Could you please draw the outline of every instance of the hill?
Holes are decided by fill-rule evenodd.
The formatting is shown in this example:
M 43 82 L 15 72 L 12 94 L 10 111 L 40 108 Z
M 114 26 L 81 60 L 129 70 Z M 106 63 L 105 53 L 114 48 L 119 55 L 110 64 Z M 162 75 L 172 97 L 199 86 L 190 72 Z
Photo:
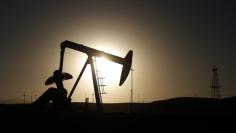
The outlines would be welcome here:
M 134 103 L 134 113 L 130 114 L 130 103 L 110 104 L 104 104 L 104 113 L 100 114 L 95 112 L 95 104 L 73 103 L 71 108 L 68 110 L 55 110 L 49 105 L 43 108 L 35 108 L 30 105 L 10 105 L 4 104 L 0 105 L 0 113 L 1 123 L 0 123 L 2 130 L 13 131 L 17 130 L 27 132 L 53 132 L 87 131 L 105 132 L 118 131 L 122 132 L 131 130 L 132 131 L 188 131 L 195 132 L 209 131 L 211 132 L 215 130 L 219 131 L 221 130 L 225 132 L 227 131 L 234 130 L 234 123 L 236 110 L 235 109 L 236 97 L 220 99 L 196 98 L 190 97 L 184 97 L 180 98 L 176 98 L 152 102 L 153 103 Z

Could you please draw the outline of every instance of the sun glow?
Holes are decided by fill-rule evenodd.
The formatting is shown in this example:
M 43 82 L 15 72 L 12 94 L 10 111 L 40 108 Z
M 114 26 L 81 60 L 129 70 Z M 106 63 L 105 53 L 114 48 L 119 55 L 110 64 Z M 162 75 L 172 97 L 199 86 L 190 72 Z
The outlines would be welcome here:
M 121 72 L 121 65 L 114 63 L 110 61 L 103 57 L 100 58 L 96 57 L 94 57 L 97 70 L 96 73 L 97 71 L 98 78 L 102 78 L 104 79 L 103 82 L 105 85 L 108 85 L 112 83 L 116 83 L 118 85 Z
M 123 102 L 127 101 L 127 98 L 122 98 L 117 99 L 116 97 L 119 96 L 123 96 L 123 92 L 127 90 L 128 89 L 123 86 L 119 86 L 120 78 L 122 69 L 122 65 L 116 63 L 109 60 L 104 57 L 94 57 L 92 58 L 97 61 L 95 61 L 95 69 L 98 70 L 94 72 L 98 75 L 97 79 L 98 81 L 98 85 L 104 85 L 106 86 L 100 88 L 101 92 L 102 92 L 104 88 L 104 92 L 106 92 L 106 95 L 102 95 L 103 102 Z M 65 60 L 64 65 L 65 63 L 64 71 L 72 74 L 74 78 L 71 80 L 66 82 L 65 86 L 68 88 L 68 92 L 71 92 L 70 91 L 82 69 L 82 68 L 88 57 L 86 54 L 69 49 L 68 49 L 65 56 Z M 88 64 L 74 93 L 72 97 L 72 101 L 79 101 L 84 102 L 84 97 L 89 97 L 89 98 L 91 102 L 95 102 L 94 99 L 94 93 L 93 82 L 92 77 L 91 66 L 92 65 Z M 92 45 L 88 45 L 88 47 L 94 48 L 98 50 L 103 51 L 110 54 L 124 58 L 123 57 L 125 56 L 122 56 L 124 53 L 114 46 L 116 46 L 114 43 L 97 43 Z M 98 78 L 103 78 L 102 81 Z

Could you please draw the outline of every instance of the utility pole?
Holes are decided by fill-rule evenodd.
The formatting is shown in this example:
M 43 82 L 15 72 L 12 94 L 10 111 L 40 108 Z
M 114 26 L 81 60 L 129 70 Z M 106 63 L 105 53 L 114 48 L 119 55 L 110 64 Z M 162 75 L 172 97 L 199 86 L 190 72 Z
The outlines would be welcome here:
M 24 93 L 23 95 L 24 99 L 24 103 L 25 105 L 25 100 L 26 94 Z
M 215 66 L 214 65 L 212 69 L 213 75 L 212 76 L 211 91 L 211 97 L 214 98 L 220 98 L 220 88 L 219 81 L 218 72 L 218 68 Z
M 131 113 L 133 113 L 133 71 L 135 70 L 131 67 L 130 71 L 131 69 L 131 98 L 130 96 L 131 100 L 130 98 L 131 108 L 130 106 L 131 110 Z

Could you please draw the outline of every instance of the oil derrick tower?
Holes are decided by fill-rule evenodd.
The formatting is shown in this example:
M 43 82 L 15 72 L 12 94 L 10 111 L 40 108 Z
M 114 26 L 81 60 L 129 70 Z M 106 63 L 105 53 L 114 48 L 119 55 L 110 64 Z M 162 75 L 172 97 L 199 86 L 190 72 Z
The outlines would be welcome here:
M 220 94 L 220 88 L 219 81 L 218 72 L 218 68 L 215 66 L 213 66 L 212 71 L 212 76 L 211 91 L 211 97 L 214 98 L 220 98 L 221 97 Z

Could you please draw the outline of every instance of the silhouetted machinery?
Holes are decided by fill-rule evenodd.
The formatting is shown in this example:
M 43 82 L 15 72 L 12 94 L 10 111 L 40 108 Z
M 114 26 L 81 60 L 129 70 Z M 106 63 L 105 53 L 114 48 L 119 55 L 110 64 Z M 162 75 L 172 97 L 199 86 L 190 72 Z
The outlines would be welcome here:
M 101 100 L 101 95 L 99 90 L 95 72 L 95 67 L 93 59 L 93 57 L 103 57 L 106 59 L 119 64 L 123 65 L 119 85 L 121 86 L 125 81 L 130 71 L 132 63 L 132 58 L 133 52 L 131 49 L 124 58 L 119 57 L 105 52 L 101 51 L 79 44 L 69 41 L 65 41 L 61 43 L 61 45 L 60 64 L 59 68 L 60 69 L 55 71 L 53 76 L 48 78 L 45 83 L 46 85 L 54 83 L 56 83 L 57 87 L 58 88 L 50 88 L 34 103 L 40 105 L 48 103 L 50 100 L 58 106 L 65 106 L 69 103 L 71 103 L 71 97 L 76 88 L 77 85 L 84 71 L 88 64 L 92 65 L 91 66 L 91 69 L 94 89 L 97 108 L 98 111 L 102 111 Z M 66 73 L 62 73 L 64 57 L 65 49 L 68 48 L 81 52 L 86 53 L 88 57 L 83 67 L 74 84 L 72 89 L 67 98 L 67 93 L 63 85 L 63 80 L 71 79 L 72 77 L 70 74 Z

